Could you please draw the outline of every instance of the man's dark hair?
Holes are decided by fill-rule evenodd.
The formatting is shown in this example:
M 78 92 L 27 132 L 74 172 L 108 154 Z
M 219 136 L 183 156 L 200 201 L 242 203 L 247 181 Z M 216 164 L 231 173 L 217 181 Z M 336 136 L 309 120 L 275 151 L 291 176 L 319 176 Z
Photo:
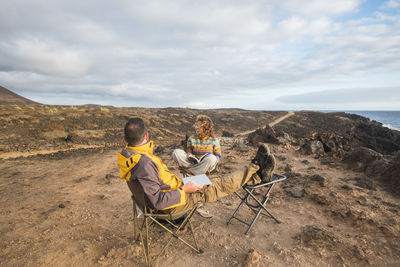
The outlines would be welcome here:
M 139 118 L 132 118 L 128 120 L 128 121 L 125 125 L 124 131 L 125 137 L 127 141 L 129 146 L 133 146 L 138 144 L 143 140 L 144 136 L 147 131 L 147 129 L 145 125 L 143 120 Z

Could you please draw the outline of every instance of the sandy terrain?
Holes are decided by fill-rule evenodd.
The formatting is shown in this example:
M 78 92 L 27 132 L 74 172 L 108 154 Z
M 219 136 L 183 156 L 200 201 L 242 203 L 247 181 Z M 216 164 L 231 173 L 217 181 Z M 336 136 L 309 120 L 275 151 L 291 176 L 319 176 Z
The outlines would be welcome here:
M 284 223 L 278 224 L 269 218 L 260 218 L 248 236 L 244 236 L 245 226 L 235 221 L 227 227 L 226 223 L 239 201 L 234 195 L 213 203 L 207 203 L 204 208 L 214 215 L 209 220 L 196 214 L 193 220 L 200 246 L 205 252 L 200 255 L 192 252 L 182 244 L 176 243 L 176 250 L 169 248 L 165 257 L 161 258 L 162 266 L 239 266 L 246 262 L 246 257 L 252 248 L 261 256 L 255 258 L 256 266 L 319 265 L 397 265 L 399 260 L 399 219 L 400 201 L 381 190 L 370 190 L 354 185 L 359 174 L 346 171 L 338 164 L 321 165 L 318 160 L 298 154 L 293 148 L 285 148 L 277 145 L 272 147 L 279 160 L 278 173 L 288 172 L 289 178 L 273 191 L 269 209 Z M 144 265 L 139 244 L 132 239 L 133 227 L 130 193 L 124 181 L 119 178 L 116 156 L 116 150 L 100 150 L 95 153 L 80 154 L 64 153 L 54 157 L 35 157 L 1 161 L 0 198 L 2 204 L 0 221 L 1 245 L 0 258 L 3 266 L 75 266 L 90 265 L 123 266 L 133 265 L 140 266 Z M 240 146 L 236 147 L 223 147 L 224 159 L 219 172 L 214 177 L 223 176 L 250 159 L 255 152 L 255 148 Z M 162 157 L 167 165 L 176 172 L 176 168 L 167 152 Z M 316 173 L 326 178 L 321 187 L 320 181 L 313 181 L 310 177 Z M 243 219 L 252 216 L 250 210 L 242 210 Z M 157 230 L 155 240 L 164 239 Z M 296 194 L 304 190 L 304 196 L 295 198 Z
M 298 113 L 233 110 L 214 110 L 122 108 L 91 106 L 0 105 L 0 243 L 0 266 L 144 266 L 140 244 L 133 239 L 132 207 L 129 189 L 119 175 L 116 154 L 122 147 L 122 128 L 128 117 L 139 116 L 144 118 L 157 145 L 155 151 L 178 177 L 177 166 L 173 163 L 170 153 L 192 129 L 193 119 L 201 112 L 210 115 L 214 120 L 218 136 L 227 135 L 233 136 L 275 122 L 277 129 L 298 138 L 311 136 L 315 129 L 325 131 L 332 129 L 343 136 L 337 140 L 350 147 L 348 132 L 353 134 L 355 129 L 368 129 L 370 133 L 376 131 L 390 139 L 379 138 L 373 145 L 383 152 L 396 136 L 379 126 L 356 128 L 351 120 L 343 115 L 324 116 L 316 113 Z M 199 256 L 177 241 L 160 260 L 160 266 L 289 266 L 293 265 L 308 266 L 397 266 L 400 261 L 400 199 L 378 181 L 372 185 L 364 173 L 347 170 L 332 150 L 331 156 L 303 155 L 299 149 L 301 141 L 295 140 L 270 145 L 278 161 L 276 172 L 287 175 L 288 179 L 273 189 L 268 209 L 283 222 L 278 224 L 270 218 L 261 216 L 248 236 L 243 235 L 247 227 L 237 221 L 227 226 L 227 221 L 240 201 L 233 195 L 216 202 L 205 204 L 203 208 L 212 214 L 213 218 L 205 218 L 195 213 L 193 221 L 200 247 L 205 251 Z M 247 163 L 254 156 L 256 148 L 247 145 L 246 137 L 221 137 L 223 158 L 218 172 L 210 177 L 223 177 Z M 240 213 L 241 219 L 250 219 L 252 212 L 243 208 Z M 154 231 L 154 241 L 165 240 L 164 232 Z M 357 140 L 360 144 L 370 137 L 361 132 Z M 73 137 L 69 142 L 64 139 L 67 133 Z M 160 245 L 153 241 L 154 249 L 159 249 Z

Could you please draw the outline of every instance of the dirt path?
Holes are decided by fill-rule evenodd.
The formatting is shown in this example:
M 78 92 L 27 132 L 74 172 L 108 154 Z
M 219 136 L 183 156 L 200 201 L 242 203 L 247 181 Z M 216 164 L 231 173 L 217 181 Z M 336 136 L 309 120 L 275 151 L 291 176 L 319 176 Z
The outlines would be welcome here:
M 43 155 L 50 154 L 62 151 L 68 151 L 82 149 L 87 149 L 105 147 L 102 145 L 81 145 L 77 144 L 79 145 L 74 145 L 67 148 L 58 148 L 42 150 L 35 151 L 19 152 L 9 152 L 1 153 L 0 155 L 0 159 L 14 159 L 20 157 L 26 157 L 38 155 Z
M 287 114 L 275 120 L 268 125 L 271 127 L 272 127 L 284 120 L 288 118 L 289 117 L 293 116 L 296 113 L 292 112 L 288 112 Z
M 270 127 L 272 127 L 284 120 L 291 116 L 295 114 L 294 112 L 288 112 L 287 114 L 279 118 L 278 118 L 272 122 L 270 123 L 269 124 Z M 251 130 L 236 134 L 235 136 L 237 137 L 247 135 L 253 132 L 258 129 L 253 129 Z

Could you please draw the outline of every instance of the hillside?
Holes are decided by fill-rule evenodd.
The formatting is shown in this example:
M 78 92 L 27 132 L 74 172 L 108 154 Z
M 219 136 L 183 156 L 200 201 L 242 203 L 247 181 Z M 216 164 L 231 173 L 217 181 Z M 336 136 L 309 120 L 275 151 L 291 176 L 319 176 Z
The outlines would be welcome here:
M 0 87 L 0 105 L 11 105 L 15 104 L 20 105 L 31 105 L 40 104 L 38 103 L 23 97 L 1 86 Z
M 55 151 L 62 149 L 72 149 L 86 147 L 105 147 L 110 148 L 123 146 L 121 133 L 123 125 L 129 117 L 137 116 L 142 117 L 149 126 L 151 137 L 157 141 L 161 141 L 166 145 L 178 143 L 184 139 L 186 133 L 191 133 L 194 118 L 202 112 L 212 117 L 214 121 L 217 135 L 221 136 L 223 131 L 237 133 L 264 125 L 287 112 L 268 112 L 237 110 L 211 110 L 203 111 L 185 108 L 152 109 L 148 108 L 120 108 L 91 105 L 79 106 L 51 106 L 45 105 L 24 107 L 15 104 L 14 106 L 0 106 L 0 152 L 24 155 L 33 152 L 46 150 Z M 66 135 L 71 135 L 72 139 L 69 143 L 64 140 Z M 0 158 L 8 154 L 0 154 Z

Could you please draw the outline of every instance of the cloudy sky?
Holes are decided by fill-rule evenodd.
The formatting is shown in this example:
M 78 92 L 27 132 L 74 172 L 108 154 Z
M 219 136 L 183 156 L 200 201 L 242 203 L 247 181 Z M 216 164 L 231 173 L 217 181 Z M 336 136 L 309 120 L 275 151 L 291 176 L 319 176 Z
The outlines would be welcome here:
M 75 105 L 88 103 L 119 106 L 217 108 L 235 107 L 248 109 L 279 110 L 313 109 L 318 110 L 400 110 L 400 0 L 379 1 L 363 0 L 255 0 L 251 1 L 233 0 L 169 0 L 145 1 L 123 0 L 106 1 L 92 0 L 79 1 L 15 0 L 0 0 L 0 85 L 41 103 Z

